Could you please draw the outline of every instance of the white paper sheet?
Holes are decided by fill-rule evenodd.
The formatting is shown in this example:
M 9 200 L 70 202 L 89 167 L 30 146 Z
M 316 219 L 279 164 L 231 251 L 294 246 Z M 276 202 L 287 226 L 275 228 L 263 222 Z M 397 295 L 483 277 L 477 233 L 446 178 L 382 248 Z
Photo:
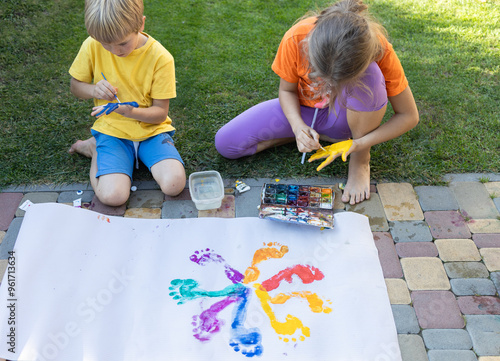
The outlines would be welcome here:
M 6 272 L 0 290 L 0 356 L 11 360 L 116 361 L 149 360 L 260 360 L 401 361 L 396 331 L 384 280 L 367 218 L 354 213 L 336 213 L 335 229 L 329 230 L 252 218 L 221 219 L 217 218 L 146 220 L 106 216 L 90 211 L 57 204 L 34 204 L 27 212 L 15 246 L 10 271 Z

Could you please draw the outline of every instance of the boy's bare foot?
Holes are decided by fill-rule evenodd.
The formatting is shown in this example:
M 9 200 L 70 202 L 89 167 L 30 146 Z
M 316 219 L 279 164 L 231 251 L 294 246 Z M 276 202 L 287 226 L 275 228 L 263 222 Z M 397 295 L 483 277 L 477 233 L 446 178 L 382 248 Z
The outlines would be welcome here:
M 89 158 L 93 158 L 92 157 L 96 149 L 96 142 L 94 137 L 91 137 L 86 140 L 82 141 L 83 140 L 78 140 L 72 145 L 68 151 L 71 154 L 77 153 Z
M 359 203 L 370 198 L 370 167 L 369 162 L 363 162 L 357 165 L 356 158 L 351 156 L 349 167 L 348 178 L 341 200 L 346 203 L 348 202 L 352 205 Z

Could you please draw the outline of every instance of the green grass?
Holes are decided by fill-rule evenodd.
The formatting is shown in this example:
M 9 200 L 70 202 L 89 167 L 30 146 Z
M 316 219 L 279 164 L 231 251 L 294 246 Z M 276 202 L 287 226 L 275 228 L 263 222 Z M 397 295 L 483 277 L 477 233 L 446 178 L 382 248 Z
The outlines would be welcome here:
M 498 1 L 460 0 L 369 0 L 371 10 L 386 28 L 404 67 L 419 109 L 421 121 L 415 129 L 396 139 L 374 147 L 372 151 L 372 177 L 377 180 L 406 180 L 415 183 L 435 183 L 444 174 L 452 172 L 499 172 L 500 96 L 500 58 L 498 40 L 500 36 L 500 9 Z M 187 173 L 215 168 L 225 177 L 261 177 L 316 176 L 315 164 L 300 165 L 301 155 L 293 144 L 277 148 L 237 161 L 224 159 L 216 152 L 213 141 L 216 130 L 250 106 L 277 96 L 279 78 L 270 70 L 275 53 L 284 32 L 306 11 L 327 6 L 328 1 L 290 0 L 222 0 L 202 1 L 188 0 L 173 2 L 145 0 L 146 31 L 162 43 L 174 56 L 176 62 L 177 98 L 171 101 L 170 114 L 177 129 L 176 144 L 185 161 Z M 0 114 L 0 185 L 82 182 L 88 180 L 89 159 L 68 155 L 67 150 L 74 140 L 89 137 L 91 101 L 76 100 L 69 91 L 69 68 L 86 34 L 83 16 L 83 0 L 4 0 L 0 5 L 0 95 L 2 108 Z M 347 166 L 339 160 L 319 173 L 325 176 L 346 177 Z M 143 169 L 137 173 L 137 179 L 150 179 L 150 175 Z

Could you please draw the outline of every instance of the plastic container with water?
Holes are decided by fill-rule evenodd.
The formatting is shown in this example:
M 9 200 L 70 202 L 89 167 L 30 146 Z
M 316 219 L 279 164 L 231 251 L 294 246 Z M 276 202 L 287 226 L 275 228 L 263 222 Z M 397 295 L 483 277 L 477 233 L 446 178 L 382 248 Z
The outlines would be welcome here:
M 216 171 L 205 171 L 201 172 L 196 172 L 189 175 L 189 189 L 191 197 L 198 210 L 207 210 L 220 208 L 224 197 L 224 187 L 221 175 Z

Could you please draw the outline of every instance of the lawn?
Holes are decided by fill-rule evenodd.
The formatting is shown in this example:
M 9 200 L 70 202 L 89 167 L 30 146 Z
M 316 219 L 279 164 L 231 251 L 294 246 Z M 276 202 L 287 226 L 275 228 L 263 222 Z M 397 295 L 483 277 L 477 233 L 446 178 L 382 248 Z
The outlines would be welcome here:
M 415 129 L 396 139 L 374 147 L 372 151 L 372 177 L 376 180 L 403 180 L 418 184 L 438 183 L 442 174 L 469 172 L 500 172 L 500 56 L 499 52 L 500 26 L 500 7 L 497 0 L 368 0 L 371 11 L 387 29 L 395 49 L 404 67 L 420 112 L 420 123 Z M 328 5 L 328 1 L 290 0 L 195 0 L 169 1 L 145 0 L 146 31 L 162 43 L 173 55 L 176 62 L 177 98 L 171 101 L 170 114 L 177 129 L 176 144 L 186 164 L 187 173 L 203 170 L 218 170 L 225 177 L 305 177 L 317 175 L 314 164 L 300 165 L 301 155 L 293 144 L 276 148 L 241 160 L 226 160 L 216 152 L 213 142 L 215 133 L 221 126 L 252 105 L 277 96 L 279 79 L 270 68 L 283 33 L 304 13 Z M 87 36 L 84 25 L 82 0 L 3 0 L 0 5 L 0 95 L 2 108 L 0 114 L 0 186 L 8 185 L 83 182 L 88 180 L 89 159 L 69 155 L 66 151 L 75 140 L 87 138 L 93 121 L 89 114 L 93 102 L 75 99 L 69 90 L 68 70 L 82 42 Z M 338 160 L 319 173 L 325 176 L 346 177 L 347 165 Z M 136 179 L 152 179 L 142 168 L 136 175 Z

